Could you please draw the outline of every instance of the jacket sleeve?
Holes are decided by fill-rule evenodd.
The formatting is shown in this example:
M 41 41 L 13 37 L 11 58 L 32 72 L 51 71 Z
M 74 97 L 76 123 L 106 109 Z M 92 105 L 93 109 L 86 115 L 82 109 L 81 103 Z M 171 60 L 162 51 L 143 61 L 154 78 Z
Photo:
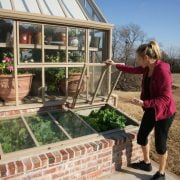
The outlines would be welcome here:
M 120 64 L 116 64 L 116 68 L 121 71 L 131 74 L 143 74 L 144 72 L 144 68 L 140 66 L 135 67 L 131 66 L 128 66 Z
M 172 84 L 172 80 L 170 72 L 170 68 L 169 64 L 166 64 L 166 67 L 163 68 L 163 67 L 159 69 L 158 74 L 158 79 L 156 81 L 157 84 L 156 84 L 159 88 L 159 96 L 153 99 L 149 100 L 145 100 L 143 104 L 143 107 L 146 108 L 155 108 L 155 110 L 158 114 L 159 111 L 162 111 L 169 102 L 171 98 Z

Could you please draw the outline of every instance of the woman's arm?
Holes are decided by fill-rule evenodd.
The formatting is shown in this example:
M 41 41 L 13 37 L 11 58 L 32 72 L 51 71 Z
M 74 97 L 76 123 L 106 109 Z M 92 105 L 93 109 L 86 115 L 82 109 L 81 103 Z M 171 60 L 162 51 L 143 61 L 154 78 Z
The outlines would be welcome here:
M 136 67 L 119 64 L 116 64 L 116 68 L 121 71 L 131 74 L 143 74 L 144 72 L 144 68 L 143 68 L 140 66 Z
M 115 63 L 115 62 L 111 60 L 107 60 L 106 63 L 108 65 L 115 65 L 118 70 L 128 73 L 133 74 L 143 74 L 144 72 L 144 68 L 143 68 L 140 66 L 136 67 L 130 66 L 128 66 L 123 63 Z

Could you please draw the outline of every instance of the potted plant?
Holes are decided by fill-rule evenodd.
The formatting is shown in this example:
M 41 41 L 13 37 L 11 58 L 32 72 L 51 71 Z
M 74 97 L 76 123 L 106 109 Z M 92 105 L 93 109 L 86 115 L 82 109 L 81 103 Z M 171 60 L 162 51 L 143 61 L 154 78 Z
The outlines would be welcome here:
M 16 99 L 15 80 L 14 71 L 14 63 L 13 54 L 11 53 L 4 53 L 3 55 L 4 57 L 1 63 L 0 64 L 0 98 L 6 102 L 14 102 Z M 24 73 L 21 74 L 18 74 L 18 92 L 19 100 L 21 101 L 24 97 L 28 95 L 31 88 L 33 74 Z
M 48 27 L 46 28 L 45 29 L 45 44 L 51 44 L 53 40 L 53 29 L 49 27 Z
M 42 42 L 42 35 L 41 28 L 39 26 L 35 32 L 35 43 L 37 44 L 41 44 Z
M 63 45 L 66 45 L 66 41 L 67 37 L 66 39 L 66 33 L 64 32 L 60 32 L 59 35 L 59 39 L 61 43 L 62 41 Z
M 71 68 L 69 69 L 68 84 L 68 95 L 72 96 L 75 95 L 79 81 L 81 77 L 81 68 Z M 65 93 L 66 91 L 66 78 L 61 76 L 61 80 L 59 82 L 60 87 L 59 85 L 59 87 L 62 92 Z M 85 88 L 85 84 L 84 79 L 81 85 L 80 93 L 84 92 Z
M 69 32 L 69 45 L 72 46 L 73 46 L 77 47 L 79 43 L 79 42 L 76 31 L 75 29 L 71 29 Z
M 83 62 L 84 60 L 84 56 L 82 51 L 73 51 L 69 52 L 69 61 L 72 62 Z

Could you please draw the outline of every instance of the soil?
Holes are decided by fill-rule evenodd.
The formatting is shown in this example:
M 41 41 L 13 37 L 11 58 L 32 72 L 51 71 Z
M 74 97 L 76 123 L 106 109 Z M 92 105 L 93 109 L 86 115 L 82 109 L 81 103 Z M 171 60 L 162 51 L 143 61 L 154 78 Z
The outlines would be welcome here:
M 179 131 L 180 123 L 180 88 L 176 88 L 173 91 L 174 98 L 176 102 L 177 110 L 176 116 L 172 125 L 169 132 L 168 145 L 168 155 L 169 153 L 167 164 L 167 169 L 172 172 L 179 176 L 180 176 L 180 129 Z M 142 108 L 132 104 L 128 102 L 131 98 L 135 97 L 139 98 L 140 94 L 140 92 L 131 92 L 117 91 L 117 90 L 112 93 L 119 95 L 118 96 L 118 108 L 119 108 L 124 111 L 138 120 L 141 120 L 143 113 L 143 112 Z M 154 137 L 151 143 L 151 158 L 157 162 L 158 162 L 158 158 L 154 145 Z M 173 74 L 173 83 L 177 84 L 180 87 L 180 74 Z

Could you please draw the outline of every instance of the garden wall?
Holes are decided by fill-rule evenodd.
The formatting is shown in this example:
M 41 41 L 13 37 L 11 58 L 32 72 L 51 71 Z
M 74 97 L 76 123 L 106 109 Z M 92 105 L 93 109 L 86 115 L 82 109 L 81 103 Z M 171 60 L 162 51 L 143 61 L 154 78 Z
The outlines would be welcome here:
M 116 170 L 120 170 L 123 166 L 127 166 L 127 163 L 133 162 L 142 158 L 140 146 L 136 144 L 136 139 L 137 129 L 132 132 L 127 133 L 123 132 L 116 134 L 116 137 L 112 137 L 109 139 L 106 137 L 102 137 L 97 139 L 89 140 L 88 142 L 76 144 L 62 149 L 60 148 L 49 151 L 39 152 L 39 154 L 26 157 L 22 157 L 14 161 L 5 161 L 0 163 L 0 167 L 1 177 L 3 180 L 8 179 L 28 180 L 29 179 L 39 179 L 43 180 L 56 179 L 70 180 L 77 179 L 79 180 L 94 179 L 101 176 L 107 175 L 112 173 Z

